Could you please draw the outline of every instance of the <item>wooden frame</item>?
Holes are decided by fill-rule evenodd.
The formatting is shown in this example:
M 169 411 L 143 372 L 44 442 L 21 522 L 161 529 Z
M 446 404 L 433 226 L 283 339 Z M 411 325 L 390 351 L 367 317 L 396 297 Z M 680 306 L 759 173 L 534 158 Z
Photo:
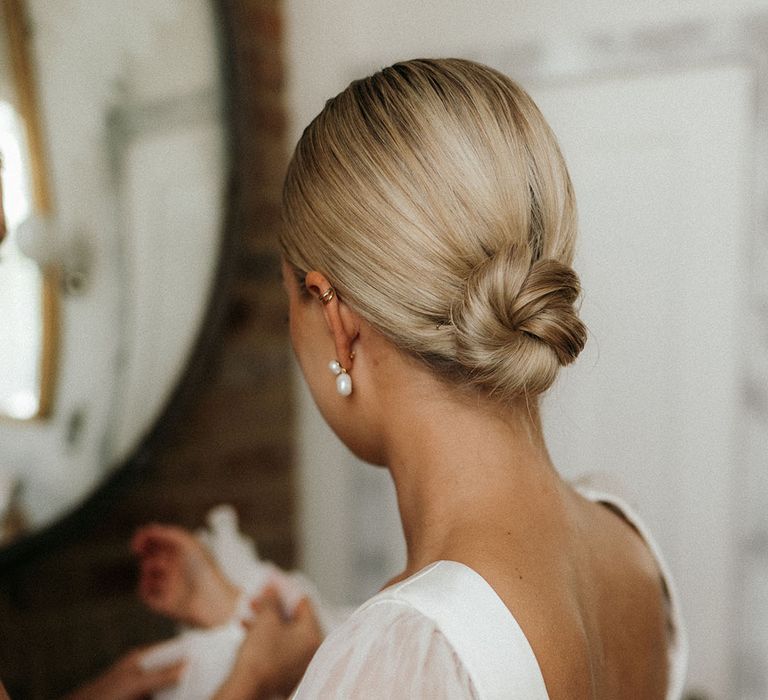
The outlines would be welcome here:
M 2 0 L 4 26 L 7 33 L 12 77 L 15 85 L 19 111 L 26 131 L 32 180 L 32 199 L 35 213 L 48 218 L 53 210 L 45 157 L 44 141 L 37 100 L 36 86 L 30 48 L 30 32 L 23 0 Z M 51 412 L 56 376 L 59 341 L 59 296 L 58 272 L 54 266 L 48 266 L 42 273 L 42 311 L 43 315 L 38 406 L 36 414 L 29 418 L 18 419 L 4 414 L 3 418 L 22 421 L 48 418 Z

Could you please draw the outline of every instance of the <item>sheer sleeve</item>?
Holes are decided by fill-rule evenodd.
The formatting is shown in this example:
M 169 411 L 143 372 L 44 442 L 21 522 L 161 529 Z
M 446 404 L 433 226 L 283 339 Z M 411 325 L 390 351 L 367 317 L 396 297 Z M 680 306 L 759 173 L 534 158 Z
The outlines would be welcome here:
M 297 700 L 312 698 L 363 698 L 370 699 L 398 697 L 460 699 L 477 698 L 470 678 L 450 644 L 431 619 L 406 603 L 384 600 L 361 609 L 327 638 L 314 657 L 293 697 Z

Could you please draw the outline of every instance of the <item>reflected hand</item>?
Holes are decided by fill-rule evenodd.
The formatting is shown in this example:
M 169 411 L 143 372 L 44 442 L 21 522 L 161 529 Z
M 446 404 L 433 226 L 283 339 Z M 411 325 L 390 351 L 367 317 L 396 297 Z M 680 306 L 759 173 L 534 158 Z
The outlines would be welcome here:
M 99 676 L 66 696 L 65 700 L 137 700 L 164 688 L 177 684 L 184 667 L 183 661 L 162 667 L 148 670 L 144 669 L 141 663 L 141 658 L 153 648 L 152 647 L 133 650 L 121 658 Z
M 299 602 L 290 618 L 286 618 L 277 590 L 270 586 L 250 604 L 255 617 L 242 623 L 246 629 L 246 636 L 240 649 L 232 672 L 213 700 L 232 700 L 244 698 L 270 698 L 274 696 L 288 696 L 299 682 L 322 640 L 322 631 L 308 598 L 304 598 Z
M 226 623 L 234 615 L 240 590 L 225 577 L 209 552 L 193 534 L 180 527 L 151 524 L 138 530 L 134 536 L 131 545 L 132 551 L 140 558 L 139 596 L 146 605 L 154 611 L 194 626 L 209 628 Z

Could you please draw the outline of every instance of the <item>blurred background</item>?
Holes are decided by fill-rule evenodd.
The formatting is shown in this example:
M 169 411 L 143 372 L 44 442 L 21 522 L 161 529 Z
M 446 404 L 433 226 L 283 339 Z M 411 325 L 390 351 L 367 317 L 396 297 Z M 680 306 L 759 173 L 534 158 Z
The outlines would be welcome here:
M 143 610 L 134 596 L 136 571 L 126 544 L 137 525 L 155 520 L 199 528 L 211 506 L 230 502 L 264 558 L 306 571 L 329 601 L 355 604 L 372 593 L 403 564 L 402 538 L 387 473 L 359 464 L 323 425 L 292 362 L 279 272 L 280 189 L 285 165 L 303 127 L 348 81 L 406 57 L 451 55 L 477 59 L 505 71 L 529 90 L 560 138 L 580 203 L 581 241 L 576 265 L 585 288 L 582 313 L 591 331 L 587 350 L 544 400 L 552 456 L 564 474 L 622 494 L 638 509 L 659 541 L 678 584 L 691 639 L 690 697 L 768 699 L 768 191 L 768 0 L 649 2 L 463 1 L 283 0 L 3 0 L 0 39 L 0 145 L 7 237 L 0 248 L 0 675 L 13 698 L 55 698 L 135 646 L 172 635 L 172 625 Z

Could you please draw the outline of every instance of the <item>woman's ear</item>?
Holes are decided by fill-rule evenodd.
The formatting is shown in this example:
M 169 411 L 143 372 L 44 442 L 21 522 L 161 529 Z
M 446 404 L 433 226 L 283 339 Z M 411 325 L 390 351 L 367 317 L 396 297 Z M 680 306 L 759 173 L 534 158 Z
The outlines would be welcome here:
M 305 285 L 310 294 L 322 305 L 322 309 L 326 324 L 333 338 L 337 355 L 336 358 L 344 369 L 350 369 L 352 358 L 352 345 L 359 334 L 360 322 L 359 316 L 340 299 L 334 288 L 323 274 L 317 271 L 309 271 L 305 279 Z

